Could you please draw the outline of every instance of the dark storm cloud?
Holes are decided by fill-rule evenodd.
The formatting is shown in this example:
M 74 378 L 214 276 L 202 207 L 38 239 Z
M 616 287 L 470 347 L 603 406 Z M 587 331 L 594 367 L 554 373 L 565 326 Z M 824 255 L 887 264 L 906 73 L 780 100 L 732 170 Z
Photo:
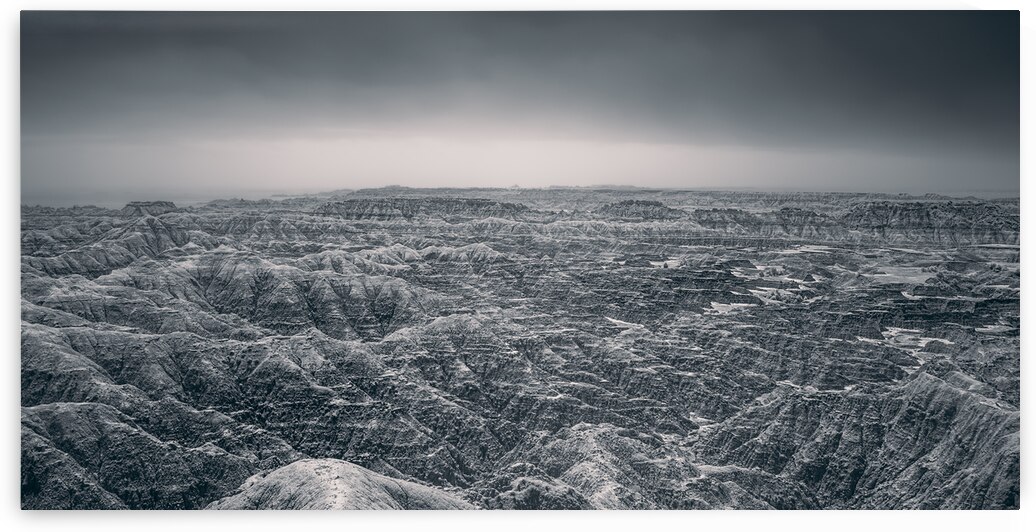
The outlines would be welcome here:
M 1017 189 L 1019 85 L 1019 29 L 1017 12 L 861 12 L 337 13 L 95 13 L 25 12 L 22 19 L 22 127 L 26 143 L 171 142 L 202 139 L 294 139 L 350 136 L 536 139 L 737 147 L 807 153 L 836 150 L 946 162 L 950 159 L 987 162 L 1000 188 Z

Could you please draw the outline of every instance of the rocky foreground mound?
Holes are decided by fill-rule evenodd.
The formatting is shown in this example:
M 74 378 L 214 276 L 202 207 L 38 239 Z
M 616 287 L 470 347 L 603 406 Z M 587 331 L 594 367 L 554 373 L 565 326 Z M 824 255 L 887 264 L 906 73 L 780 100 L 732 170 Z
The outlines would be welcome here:
M 345 461 L 330 459 L 315 460 L 308 459 L 298 461 L 273 471 L 250 478 L 240 487 L 240 492 L 210 504 L 207 509 L 314 510 L 442 510 L 473 509 L 472 505 L 457 497 L 433 488 L 384 476 Z

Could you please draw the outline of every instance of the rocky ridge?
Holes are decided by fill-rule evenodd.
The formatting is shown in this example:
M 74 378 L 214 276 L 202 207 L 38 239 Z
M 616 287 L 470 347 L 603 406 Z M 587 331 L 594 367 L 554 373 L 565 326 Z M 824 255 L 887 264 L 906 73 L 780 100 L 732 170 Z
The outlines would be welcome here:
M 151 202 L 122 209 L 22 207 L 22 507 L 28 508 L 1013 508 L 1018 506 L 1019 294 L 1017 201 L 849 194 L 783 194 L 622 189 L 376 189 L 332 195 L 257 201 L 221 201 L 183 208 Z

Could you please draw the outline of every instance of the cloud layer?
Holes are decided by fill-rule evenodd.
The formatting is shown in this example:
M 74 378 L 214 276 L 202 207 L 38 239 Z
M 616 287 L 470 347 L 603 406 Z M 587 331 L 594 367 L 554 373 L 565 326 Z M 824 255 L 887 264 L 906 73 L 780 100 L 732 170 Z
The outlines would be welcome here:
M 418 186 L 591 184 L 604 183 L 682 187 L 735 186 L 788 189 L 1017 192 L 1019 127 L 1018 16 L 1016 12 L 667 12 L 499 13 L 150 13 L 24 12 L 22 18 L 22 140 L 23 200 L 64 201 L 99 191 L 133 196 L 220 193 L 236 190 L 310 190 L 402 184 Z

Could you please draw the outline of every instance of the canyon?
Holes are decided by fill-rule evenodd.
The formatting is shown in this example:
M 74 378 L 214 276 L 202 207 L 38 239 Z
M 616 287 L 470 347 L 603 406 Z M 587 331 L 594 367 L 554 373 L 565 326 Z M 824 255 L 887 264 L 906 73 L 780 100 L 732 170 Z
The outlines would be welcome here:
M 225 199 L 192 205 L 140 200 L 123 208 L 22 206 L 21 244 L 21 505 L 29 509 L 1005 509 L 1019 506 L 1019 200 L 855 193 L 711 191 L 609 187 L 533 189 L 419 189 L 387 187 L 260 200 Z

